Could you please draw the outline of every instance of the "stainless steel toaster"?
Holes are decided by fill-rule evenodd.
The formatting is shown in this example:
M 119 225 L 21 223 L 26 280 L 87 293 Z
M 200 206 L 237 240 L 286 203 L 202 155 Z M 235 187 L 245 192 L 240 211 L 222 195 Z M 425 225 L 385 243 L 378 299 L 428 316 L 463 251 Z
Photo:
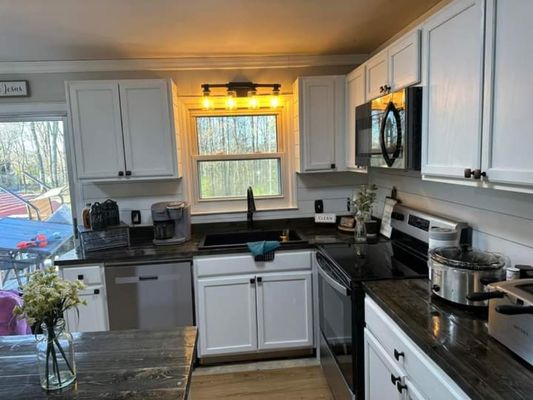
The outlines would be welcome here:
M 488 286 L 493 295 L 489 302 L 489 334 L 508 348 L 531 365 L 533 365 L 533 279 L 519 279 L 493 283 Z

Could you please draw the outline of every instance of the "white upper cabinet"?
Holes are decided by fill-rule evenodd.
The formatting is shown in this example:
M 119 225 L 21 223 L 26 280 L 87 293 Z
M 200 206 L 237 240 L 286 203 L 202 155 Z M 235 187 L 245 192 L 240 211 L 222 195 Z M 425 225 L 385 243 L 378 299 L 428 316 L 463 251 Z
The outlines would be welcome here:
M 174 87 L 169 80 L 121 80 L 119 81 L 88 81 L 67 83 L 69 107 L 72 123 L 77 175 L 79 179 L 94 181 L 104 180 L 163 179 L 178 177 L 176 140 L 173 109 L 171 100 Z
M 346 151 L 345 155 L 346 169 L 359 172 L 366 172 L 366 168 L 360 168 L 355 164 L 356 148 L 355 150 L 356 142 L 355 138 L 356 114 L 355 110 L 357 106 L 365 103 L 365 66 L 361 65 L 353 71 L 348 74 L 346 78 L 346 118 L 345 125 L 346 131 L 345 135 Z
M 173 138 L 174 132 L 170 114 L 169 99 L 167 88 L 167 82 L 162 80 L 132 80 L 119 82 L 122 111 L 125 157 L 126 165 L 132 177 L 153 177 L 174 176 L 176 172 L 176 151 L 169 152 L 169 149 L 175 149 Z
M 487 5 L 487 21 L 485 65 L 486 69 L 483 148 L 482 169 L 486 174 L 488 182 L 505 183 L 519 185 L 533 185 L 533 138 L 531 118 L 531 92 L 533 88 L 533 54 L 531 42 L 533 35 L 533 25 L 530 20 L 533 15 L 533 2 L 529 0 L 488 0 Z
M 345 97 L 344 91 L 345 81 L 345 76 L 317 76 L 315 77 L 300 77 L 293 83 L 293 94 L 295 119 L 294 123 L 297 157 L 299 161 L 297 167 L 298 172 L 316 172 L 333 171 L 344 167 L 344 139 Z
M 365 63 L 366 69 L 366 98 L 369 100 L 380 96 L 390 91 L 395 91 L 420 82 L 420 31 L 417 29 L 407 34 L 371 58 Z
M 484 0 L 457 0 L 430 18 L 423 25 L 423 72 L 424 76 L 423 105 L 422 174 L 429 175 L 455 177 L 463 177 L 465 168 L 479 169 L 481 165 L 481 114 L 482 116 L 484 21 L 483 16 Z
M 379 53 L 368 60 L 365 65 L 366 67 L 366 96 L 368 100 L 378 97 L 384 94 L 384 86 L 389 86 L 389 71 L 387 50 L 384 50 Z
M 119 89 L 116 82 L 106 81 L 94 81 L 90 82 L 72 82 L 68 84 L 69 92 L 70 113 L 71 117 L 78 179 L 99 179 L 114 178 L 118 176 L 119 171 L 125 172 L 125 164 L 123 154 L 122 126 L 120 111 Z
M 420 38 L 421 34 L 418 28 L 397 41 L 388 48 L 389 79 L 391 90 L 394 91 L 413 85 L 420 82 Z

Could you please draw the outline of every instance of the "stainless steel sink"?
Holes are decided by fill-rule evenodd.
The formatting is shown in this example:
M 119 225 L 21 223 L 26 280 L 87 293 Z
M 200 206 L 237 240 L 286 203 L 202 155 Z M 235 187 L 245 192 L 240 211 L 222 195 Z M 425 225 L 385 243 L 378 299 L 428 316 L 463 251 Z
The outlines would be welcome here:
M 200 244 L 199 249 L 221 248 L 244 247 L 248 242 L 265 241 L 279 241 L 282 234 L 282 230 L 271 230 L 267 231 L 247 231 L 231 232 L 210 234 L 206 234 Z M 303 240 L 297 232 L 293 230 L 289 230 L 289 236 L 288 241 L 283 243 L 293 244 L 296 243 L 306 243 L 307 241 Z

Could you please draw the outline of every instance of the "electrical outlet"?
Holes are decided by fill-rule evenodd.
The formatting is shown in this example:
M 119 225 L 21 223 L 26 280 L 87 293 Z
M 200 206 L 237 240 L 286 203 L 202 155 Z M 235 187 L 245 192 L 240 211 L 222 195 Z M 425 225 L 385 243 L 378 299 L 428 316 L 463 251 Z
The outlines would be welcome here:
M 332 213 L 322 213 L 318 214 L 315 214 L 315 223 L 336 223 L 336 214 Z

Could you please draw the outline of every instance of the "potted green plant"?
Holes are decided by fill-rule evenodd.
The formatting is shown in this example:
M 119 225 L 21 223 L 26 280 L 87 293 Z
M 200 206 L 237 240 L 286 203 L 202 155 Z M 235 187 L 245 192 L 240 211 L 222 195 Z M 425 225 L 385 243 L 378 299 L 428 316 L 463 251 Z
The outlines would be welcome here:
M 49 268 L 36 271 L 30 275 L 27 284 L 22 286 L 23 300 L 23 305 L 15 308 L 13 312 L 18 318 L 26 318 L 29 324 L 33 325 L 36 332 L 37 346 L 37 354 L 41 387 L 46 390 L 57 390 L 72 384 L 76 379 L 76 372 L 74 356 L 74 348 L 71 334 L 65 330 L 64 312 L 68 310 L 87 303 L 79 298 L 79 293 L 84 287 L 83 283 L 79 281 L 72 282 L 63 280 L 57 273 L 56 268 Z
M 355 242 L 367 242 L 365 223 L 370 222 L 371 221 L 372 209 L 376 200 L 378 187 L 373 183 L 372 185 L 361 185 L 354 194 L 351 203 L 351 207 L 355 222 Z

